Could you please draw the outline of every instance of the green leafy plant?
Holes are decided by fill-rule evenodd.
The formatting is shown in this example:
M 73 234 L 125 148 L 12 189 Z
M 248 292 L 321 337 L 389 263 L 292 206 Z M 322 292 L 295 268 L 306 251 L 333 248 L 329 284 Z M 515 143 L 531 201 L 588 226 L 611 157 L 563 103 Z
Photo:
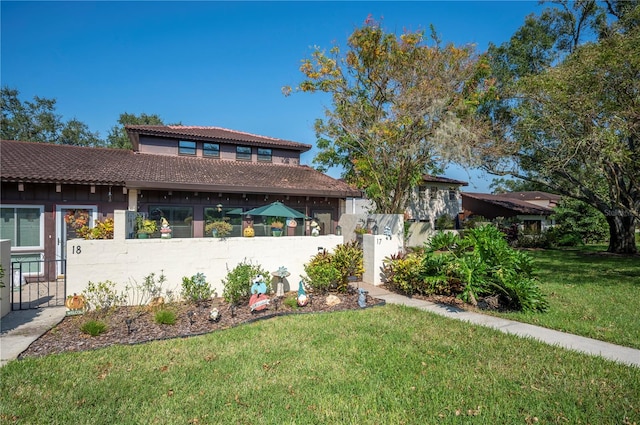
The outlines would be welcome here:
M 435 222 L 435 228 L 438 229 L 442 230 L 449 229 L 454 229 L 455 227 L 455 220 L 447 214 L 443 214 L 438 217 Z
M 141 215 L 136 216 L 136 232 L 139 234 L 150 234 L 154 233 L 157 229 L 157 225 L 156 221 L 150 219 L 146 219 Z
M 314 256 L 309 263 L 304 264 L 304 269 L 307 276 L 302 276 L 304 283 L 313 290 L 322 293 L 327 292 L 331 287 L 335 285 L 336 289 L 341 277 L 340 272 L 332 263 L 332 255 L 325 250 L 323 250 Z
M 288 297 L 284 299 L 283 303 L 286 307 L 287 306 L 292 309 L 296 310 L 299 308 L 296 297 Z
M 339 292 L 346 292 L 347 290 L 350 277 L 361 278 L 364 272 L 363 259 L 363 252 L 361 247 L 355 240 L 344 244 L 340 244 L 336 246 L 331 257 L 331 263 L 338 271 L 340 276 L 337 288 Z
M 245 259 L 231 270 L 229 270 L 226 276 L 222 281 L 224 286 L 223 293 L 223 298 L 228 302 L 232 304 L 236 304 L 243 300 L 248 300 L 251 295 L 250 291 L 252 284 L 252 280 L 259 275 L 266 277 L 270 275 L 268 271 L 264 270 L 260 264 L 253 264 Z M 266 282 L 267 288 L 267 292 L 271 291 L 270 281 L 267 278 Z
M 85 322 L 81 325 L 80 330 L 84 333 L 94 337 L 99 335 L 105 332 L 107 328 L 106 324 L 98 320 L 91 319 Z
M 210 235 L 215 237 L 224 238 L 232 232 L 233 228 L 231 224 L 225 221 L 215 221 L 208 223 L 205 227 L 205 234 Z
M 172 310 L 166 309 L 161 309 L 157 311 L 154 316 L 155 323 L 161 324 L 174 325 L 177 319 L 175 314 Z
M 90 281 L 88 282 L 87 287 L 82 293 L 90 308 L 105 311 L 127 303 L 127 294 L 123 293 L 118 294 L 115 288 L 117 286 L 114 282 L 107 280 L 108 281 L 94 283 Z
M 203 273 L 198 273 L 190 278 L 186 277 L 182 277 L 182 290 L 181 294 L 184 299 L 191 302 L 200 302 L 210 298 L 214 292 Z
M 108 218 L 103 221 L 97 220 L 93 228 L 90 228 L 86 225 L 77 230 L 77 236 L 88 240 L 99 239 L 113 239 L 114 233 L 114 222 L 113 218 Z

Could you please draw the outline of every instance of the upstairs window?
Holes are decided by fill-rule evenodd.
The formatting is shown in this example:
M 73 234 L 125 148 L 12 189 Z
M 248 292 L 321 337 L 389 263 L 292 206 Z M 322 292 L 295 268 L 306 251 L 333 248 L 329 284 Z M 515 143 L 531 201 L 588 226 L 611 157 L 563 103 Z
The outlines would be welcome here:
M 430 197 L 430 199 L 436 199 L 437 197 L 438 188 L 434 186 L 432 186 L 429 191 Z
M 204 143 L 203 148 L 203 155 L 207 157 L 219 158 L 220 156 L 220 145 L 215 143 Z
M 263 162 L 272 162 L 272 151 L 271 149 L 263 148 L 258 148 L 257 151 L 257 157 L 258 161 Z
M 236 160 L 249 161 L 251 161 L 251 147 L 243 146 L 237 146 L 236 149 Z
M 194 141 L 181 141 L 183 140 L 179 141 L 179 154 L 182 155 L 196 155 L 196 142 Z
M 456 190 L 452 188 L 453 189 L 449 189 L 449 200 L 451 201 L 455 201 L 457 198 L 457 192 Z

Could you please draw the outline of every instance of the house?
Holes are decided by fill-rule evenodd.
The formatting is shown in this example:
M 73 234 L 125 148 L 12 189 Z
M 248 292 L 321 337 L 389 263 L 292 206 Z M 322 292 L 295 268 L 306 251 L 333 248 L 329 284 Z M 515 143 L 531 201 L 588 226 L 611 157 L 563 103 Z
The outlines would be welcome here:
M 506 218 L 514 218 L 521 222 L 525 230 L 536 233 L 543 231 L 553 223 L 549 216 L 553 213 L 553 209 L 561 199 L 559 195 L 538 191 L 518 192 L 499 194 L 471 193 L 462 193 L 462 210 L 465 218 L 478 217 L 483 217 L 489 220 L 493 220 L 499 217 Z
M 112 217 L 115 210 L 129 210 L 143 213 L 154 219 L 166 218 L 171 225 L 173 238 L 199 238 L 204 236 L 207 222 L 223 218 L 233 225 L 233 236 L 241 236 L 244 227 L 252 224 L 258 237 L 267 234 L 264 218 L 242 215 L 247 210 L 277 201 L 319 221 L 322 235 L 333 233 L 338 220 L 345 208 L 345 198 L 360 196 L 360 191 L 300 163 L 300 155 L 310 149 L 311 145 L 216 127 L 168 126 L 126 126 L 133 150 L 80 147 L 17 141 L 0 141 L 1 218 L 0 223 L 0 238 L 12 240 L 12 260 L 64 259 L 66 240 L 75 237 L 75 231 L 83 224 L 93 225 L 96 221 Z M 290 235 L 309 235 L 305 221 L 299 220 L 288 229 Z

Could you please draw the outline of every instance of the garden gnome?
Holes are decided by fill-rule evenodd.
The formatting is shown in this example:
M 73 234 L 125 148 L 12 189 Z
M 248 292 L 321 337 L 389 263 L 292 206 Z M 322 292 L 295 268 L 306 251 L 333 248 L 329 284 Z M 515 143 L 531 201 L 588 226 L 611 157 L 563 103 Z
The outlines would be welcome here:
M 359 306 L 362 308 L 366 307 L 366 294 L 369 292 L 362 288 L 359 288 L 358 291 L 359 291 L 358 302 Z
M 311 235 L 314 236 L 319 236 L 320 232 L 319 225 L 316 220 L 312 220 L 310 224 L 311 230 Z
M 299 283 L 299 287 L 297 300 L 297 304 L 302 307 L 303 306 L 305 306 L 308 302 L 308 298 L 304 289 L 304 285 L 302 279 Z

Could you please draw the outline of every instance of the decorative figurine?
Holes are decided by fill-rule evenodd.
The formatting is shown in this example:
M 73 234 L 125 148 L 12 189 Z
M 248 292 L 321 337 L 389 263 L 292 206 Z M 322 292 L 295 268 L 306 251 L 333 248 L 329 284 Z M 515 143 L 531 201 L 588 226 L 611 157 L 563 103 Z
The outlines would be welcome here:
M 299 285 L 297 300 L 297 304 L 301 307 L 306 306 L 308 302 L 308 298 L 306 293 L 304 289 L 304 285 L 302 280 L 300 280 Z
M 266 309 L 270 302 L 269 298 L 265 295 L 267 288 L 262 275 L 258 275 L 253 281 L 253 286 L 252 284 L 251 291 L 252 295 L 249 301 L 250 312 L 259 311 Z
M 358 303 L 361 308 L 367 307 L 366 306 L 366 295 L 369 292 L 362 288 L 358 288 L 359 295 L 358 298 Z

